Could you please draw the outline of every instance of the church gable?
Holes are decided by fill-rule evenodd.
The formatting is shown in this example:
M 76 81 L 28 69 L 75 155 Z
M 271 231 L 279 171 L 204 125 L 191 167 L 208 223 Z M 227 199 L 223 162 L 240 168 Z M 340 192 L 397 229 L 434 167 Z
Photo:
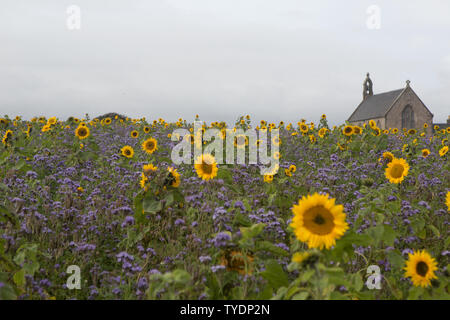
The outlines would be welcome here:
M 391 107 L 386 114 L 386 127 L 391 128 L 421 128 L 426 122 L 430 127 L 432 124 L 433 115 L 409 85 L 409 82 L 404 92 Z

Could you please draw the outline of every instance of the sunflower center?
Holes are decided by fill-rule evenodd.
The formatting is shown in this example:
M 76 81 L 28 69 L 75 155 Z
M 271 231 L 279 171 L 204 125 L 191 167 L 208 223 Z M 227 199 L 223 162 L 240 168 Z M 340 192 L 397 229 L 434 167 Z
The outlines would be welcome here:
M 425 262 L 421 261 L 417 263 L 416 267 L 416 271 L 420 276 L 425 277 L 429 269 L 427 264 Z
M 80 136 L 84 136 L 88 133 L 87 132 L 84 128 L 80 128 L 82 129 L 79 129 L 78 133 Z
M 147 148 L 148 150 L 152 150 L 154 147 L 154 142 L 153 141 L 149 141 L 148 143 L 147 141 Z
M 204 162 L 202 164 L 202 171 L 207 174 L 211 174 L 212 172 L 213 166 L 210 164 L 208 164 Z
M 403 174 L 404 170 L 404 169 L 403 165 L 397 164 L 396 164 L 392 167 L 391 172 L 391 176 L 394 178 L 401 178 Z
M 127 155 L 131 155 L 131 151 L 127 149 L 126 151 L 125 149 L 125 154 Z
M 331 233 L 335 226 L 334 221 L 334 217 L 329 210 L 322 206 L 315 206 L 306 211 L 304 215 L 304 226 L 311 232 L 318 235 L 325 235 Z

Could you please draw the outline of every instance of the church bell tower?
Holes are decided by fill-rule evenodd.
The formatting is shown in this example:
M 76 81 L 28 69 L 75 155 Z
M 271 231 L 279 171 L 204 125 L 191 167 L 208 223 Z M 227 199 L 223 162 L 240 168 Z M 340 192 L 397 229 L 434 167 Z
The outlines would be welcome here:
M 371 79 L 370 78 L 369 74 L 368 72 L 365 81 L 364 79 L 363 88 L 363 98 L 364 100 L 368 97 L 373 95 L 373 84 Z

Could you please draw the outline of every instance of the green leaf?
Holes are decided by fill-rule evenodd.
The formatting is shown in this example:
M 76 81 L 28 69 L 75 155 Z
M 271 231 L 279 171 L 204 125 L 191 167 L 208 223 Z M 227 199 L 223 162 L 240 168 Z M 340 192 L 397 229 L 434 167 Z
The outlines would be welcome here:
M 394 244 L 394 240 L 396 239 L 397 235 L 397 234 L 392 227 L 388 225 L 384 225 L 383 238 L 384 243 L 388 246 L 393 246 Z
M 404 260 L 402 256 L 399 252 L 398 250 L 390 250 L 386 255 L 389 262 L 395 269 L 399 269 L 403 267 L 404 265 Z
M 149 214 L 155 214 L 162 210 L 162 206 L 161 202 L 153 198 L 147 197 L 146 196 L 143 200 L 143 207 L 144 213 Z
M 246 227 L 250 227 L 251 226 L 251 222 L 250 219 L 243 215 L 243 214 L 239 212 L 235 215 L 234 220 L 234 224 L 239 225 Z
M 13 277 L 13 280 L 16 285 L 20 287 L 23 287 L 25 284 L 25 270 L 23 269 L 21 269 L 15 273 Z
M 275 245 L 271 242 L 267 241 L 258 241 L 256 245 L 256 249 L 262 251 L 267 251 L 280 256 L 288 257 L 291 255 L 287 251 Z
M 242 236 L 243 240 L 248 240 L 254 238 L 260 234 L 263 230 L 265 226 L 265 224 L 263 223 L 258 223 L 260 224 L 255 224 L 250 227 L 246 228 L 247 227 L 241 227 L 240 229 Z
M 432 231 L 435 236 L 439 238 L 440 237 L 440 233 L 439 231 L 434 225 L 430 224 L 429 226 L 428 224 L 428 228 Z
M 289 284 L 288 277 L 287 275 L 282 268 L 278 263 L 276 260 L 268 260 L 265 267 L 266 267 L 265 271 L 261 272 L 261 276 L 267 280 L 272 287 L 276 290 L 281 287 L 287 287 Z
M 304 291 L 302 292 L 301 292 L 297 294 L 292 297 L 292 300 L 306 300 L 308 298 L 309 294 L 308 292 Z

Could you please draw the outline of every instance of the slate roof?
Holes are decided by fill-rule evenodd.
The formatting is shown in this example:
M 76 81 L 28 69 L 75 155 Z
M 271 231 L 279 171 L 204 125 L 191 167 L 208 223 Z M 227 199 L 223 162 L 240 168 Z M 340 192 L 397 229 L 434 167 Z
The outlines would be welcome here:
M 358 121 L 362 121 L 371 119 L 384 117 L 386 113 L 392 105 L 405 89 L 406 88 L 396 90 L 383 93 L 370 96 L 363 100 L 353 113 L 348 120 L 350 122 Z

